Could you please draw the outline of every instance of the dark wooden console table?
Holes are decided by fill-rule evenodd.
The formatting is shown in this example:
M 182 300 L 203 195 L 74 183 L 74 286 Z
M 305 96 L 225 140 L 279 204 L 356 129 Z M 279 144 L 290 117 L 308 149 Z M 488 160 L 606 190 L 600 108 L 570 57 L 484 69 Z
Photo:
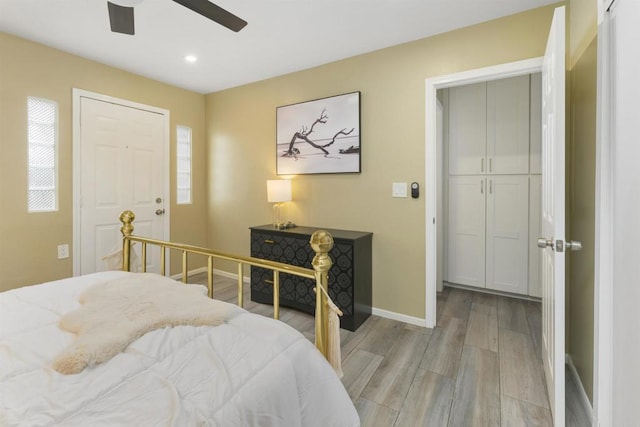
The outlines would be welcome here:
M 372 233 L 322 228 L 332 234 L 334 241 L 334 247 L 329 254 L 334 264 L 329 272 L 329 295 L 344 314 L 340 319 L 341 327 L 354 332 L 371 314 L 372 298 Z M 303 267 L 310 268 L 314 253 L 309 244 L 311 234 L 321 228 L 302 226 L 281 230 L 269 225 L 251 227 L 251 256 Z M 314 314 L 315 304 L 314 281 L 285 274 L 280 274 L 280 305 L 289 307 Z M 273 304 L 273 272 L 261 268 L 251 267 L 251 299 L 255 302 Z

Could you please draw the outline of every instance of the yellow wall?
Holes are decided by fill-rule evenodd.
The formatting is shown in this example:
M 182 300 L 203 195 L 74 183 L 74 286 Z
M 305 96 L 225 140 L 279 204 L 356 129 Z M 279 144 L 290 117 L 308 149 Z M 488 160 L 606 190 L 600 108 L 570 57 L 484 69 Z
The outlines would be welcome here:
M 568 16 L 570 33 L 569 48 L 569 54 L 571 69 L 589 46 L 597 33 L 597 4 L 599 0 L 568 0 L 569 10 Z
M 266 200 L 266 180 L 275 178 L 275 108 L 279 106 L 354 91 L 361 91 L 362 174 L 354 175 L 305 175 L 295 177 L 290 219 L 303 225 L 369 231 L 373 232 L 373 305 L 378 308 L 421 318 L 425 317 L 425 206 L 424 189 L 425 167 L 425 78 L 535 57 L 543 55 L 554 7 L 538 9 L 303 71 L 207 95 L 206 100 L 209 188 L 208 245 L 219 250 L 249 254 L 249 226 L 270 223 L 271 207 Z M 422 183 L 422 197 L 418 199 L 391 199 L 391 183 L 413 181 Z
M 206 237 L 206 200 L 204 125 L 204 96 L 138 76 L 6 34 L 0 33 L 0 191 L 0 291 L 16 287 L 70 276 L 72 272 L 72 259 L 57 260 L 57 244 L 72 243 L 72 88 L 79 88 L 170 110 L 171 122 L 171 188 L 175 188 L 175 125 L 180 124 L 190 126 L 193 131 L 194 185 L 194 205 L 175 205 L 175 191 L 172 190 L 171 237 L 177 240 L 204 245 Z M 28 96 L 46 98 L 58 102 L 59 114 L 59 211 L 50 213 L 27 213 L 27 156 L 26 101 Z
M 596 24 L 597 8 L 596 0 L 573 0 L 569 2 L 570 42 L 569 56 L 570 68 L 570 116 L 567 117 L 570 134 L 567 155 L 571 164 L 570 175 L 567 180 L 570 197 L 570 227 L 567 231 L 567 239 L 580 240 L 584 246 L 581 252 L 570 252 L 568 291 L 567 333 L 568 339 L 567 352 L 571 357 L 589 398 L 593 400 L 594 299 L 595 191 L 597 48 L 597 28 Z

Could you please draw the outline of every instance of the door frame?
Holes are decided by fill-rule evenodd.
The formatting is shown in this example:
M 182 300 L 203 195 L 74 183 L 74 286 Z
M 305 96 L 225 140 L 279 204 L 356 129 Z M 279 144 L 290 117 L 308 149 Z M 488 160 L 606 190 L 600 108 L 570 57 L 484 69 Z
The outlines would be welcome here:
M 613 123 L 615 103 L 613 88 L 613 69 L 614 39 L 609 11 L 613 0 L 598 1 L 597 58 L 596 175 L 595 187 L 596 199 L 595 221 L 594 282 L 594 338 L 593 383 L 593 426 L 613 426 L 613 286 L 614 282 L 613 261 L 614 236 L 613 231 L 615 181 L 613 177 L 615 154 L 615 139 L 613 129 Z
M 170 209 L 171 203 L 170 194 L 170 111 L 165 109 L 81 89 L 72 88 L 72 167 L 73 199 L 72 203 L 73 209 L 73 239 L 72 251 L 73 273 L 74 277 L 80 275 L 80 260 L 81 230 L 80 218 L 81 198 L 80 191 L 81 185 L 81 155 L 80 151 L 81 137 L 80 127 L 81 99 L 87 98 L 151 112 L 162 115 L 164 123 L 163 138 L 163 167 L 164 171 L 163 194 L 163 200 L 168 201 L 165 205 L 165 217 L 162 240 L 169 240 L 170 232 Z
M 442 225 L 436 223 L 438 208 L 437 192 L 438 172 L 437 161 L 438 155 L 443 149 L 437 138 L 437 90 L 452 87 L 540 72 L 542 71 L 543 57 L 539 57 L 508 63 L 425 79 L 426 92 L 425 101 L 425 180 L 426 194 L 425 198 L 426 208 L 425 228 L 426 254 L 425 279 L 425 326 L 430 329 L 436 326 L 436 306 L 437 296 L 436 292 L 437 262 L 437 227 Z

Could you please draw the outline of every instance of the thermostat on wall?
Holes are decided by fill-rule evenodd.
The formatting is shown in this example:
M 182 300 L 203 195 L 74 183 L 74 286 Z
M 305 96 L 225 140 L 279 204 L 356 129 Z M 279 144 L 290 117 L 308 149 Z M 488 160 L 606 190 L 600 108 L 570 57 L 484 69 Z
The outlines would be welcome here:
M 419 184 L 416 182 L 412 182 L 411 187 L 411 197 L 415 199 L 417 199 L 419 196 Z

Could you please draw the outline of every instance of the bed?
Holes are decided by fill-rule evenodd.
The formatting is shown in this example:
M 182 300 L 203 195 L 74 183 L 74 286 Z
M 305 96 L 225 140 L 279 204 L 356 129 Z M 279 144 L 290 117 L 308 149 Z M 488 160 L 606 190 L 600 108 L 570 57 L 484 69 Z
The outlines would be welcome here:
M 61 320 L 82 308 L 81 297 L 99 289 L 139 278 L 143 275 L 152 281 L 154 274 L 123 271 L 109 271 L 26 287 L 0 293 L 0 425 L 15 426 L 118 426 L 122 425 L 155 426 L 358 426 L 360 422 L 352 402 L 331 365 L 317 348 L 299 333 L 280 321 L 250 313 L 234 305 L 217 301 L 227 314 L 225 321 L 218 326 L 199 326 L 185 325 L 160 328 L 144 334 L 105 362 L 90 365 L 75 374 L 65 375 L 53 369 L 53 360 L 81 338 L 60 328 Z M 128 231 L 131 241 L 141 241 Z M 171 280 L 156 274 L 157 281 Z M 185 286 L 173 281 L 176 288 Z M 126 238 L 123 252 L 127 252 Z

